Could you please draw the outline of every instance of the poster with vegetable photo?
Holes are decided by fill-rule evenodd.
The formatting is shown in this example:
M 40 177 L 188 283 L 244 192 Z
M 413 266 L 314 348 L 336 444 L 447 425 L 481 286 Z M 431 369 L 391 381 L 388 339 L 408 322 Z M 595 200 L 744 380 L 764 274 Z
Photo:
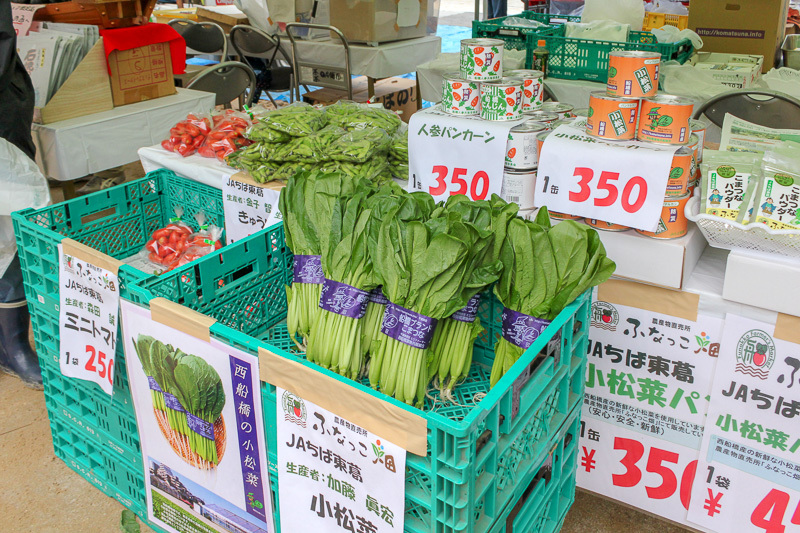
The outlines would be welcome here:
M 149 519 L 165 531 L 177 533 L 212 532 L 271 533 L 275 532 L 269 479 L 257 357 L 224 345 L 218 341 L 201 339 L 152 319 L 150 311 L 123 300 L 121 308 L 126 364 L 140 434 Z M 177 316 L 171 319 L 179 327 L 183 321 Z

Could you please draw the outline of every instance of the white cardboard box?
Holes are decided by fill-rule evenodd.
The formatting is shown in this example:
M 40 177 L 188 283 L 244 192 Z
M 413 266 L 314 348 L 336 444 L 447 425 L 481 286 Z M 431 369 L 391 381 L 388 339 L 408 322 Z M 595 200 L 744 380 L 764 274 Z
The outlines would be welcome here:
M 735 88 L 748 88 L 754 85 L 760 77 L 763 64 L 764 56 L 707 52 L 698 52 L 692 60 L 692 62 L 696 68 L 708 71 L 714 79 L 727 86 Z
M 788 258 L 783 259 L 772 256 L 766 257 L 739 251 L 732 251 L 728 256 L 722 295 L 724 299 L 791 315 L 800 316 L 800 261 Z

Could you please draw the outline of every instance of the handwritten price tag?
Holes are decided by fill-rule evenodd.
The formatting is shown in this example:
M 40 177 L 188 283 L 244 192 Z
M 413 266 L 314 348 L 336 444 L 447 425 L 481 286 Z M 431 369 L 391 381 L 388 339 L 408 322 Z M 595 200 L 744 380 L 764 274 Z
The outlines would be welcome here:
M 37 10 L 45 6 L 42 4 L 19 4 L 11 2 L 12 16 L 12 23 L 17 36 L 27 36 L 31 27 L 34 15 Z
M 74 255 L 73 249 L 65 253 L 63 246 L 59 244 L 60 269 L 59 273 L 60 297 L 60 368 L 63 375 L 97 383 L 108 395 L 112 394 L 119 311 L 119 288 L 117 274 Z
M 550 210 L 577 215 L 649 231 L 656 229 L 663 205 L 669 173 L 677 146 L 656 147 L 636 142 L 615 143 L 607 142 L 586 135 L 580 127 L 581 122 L 576 125 L 562 125 L 546 139 L 539 163 L 536 196 L 536 206 L 547 206 Z
M 414 114 L 409 125 L 409 191 L 424 191 L 430 193 L 437 201 L 444 200 L 453 195 L 466 195 L 475 200 L 487 199 L 493 194 L 500 194 L 502 189 L 505 154 L 510 129 L 522 121 L 504 122 L 481 121 L 477 116 L 452 116 L 432 107 Z
M 278 207 L 279 194 L 283 184 L 258 184 L 248 176 L 244 174 L 237 174 L 224 181 L 222 189 L 225 218 L 226 241 L 230 244 L 279 222 L 283 219 Z

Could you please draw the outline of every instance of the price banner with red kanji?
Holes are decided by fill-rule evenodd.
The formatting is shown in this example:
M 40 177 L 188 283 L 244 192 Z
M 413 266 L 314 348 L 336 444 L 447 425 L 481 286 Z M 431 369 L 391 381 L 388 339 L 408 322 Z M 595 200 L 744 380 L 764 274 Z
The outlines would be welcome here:
M 409 125 L 409 175 L 408 190 L 429 192 L 437 201 L 445 200 L 452 195 L 465 195 L 474 200 L 488 200 L 492 194 L 501 194 L 507 143 L 511 128 L 524 120 L 494 122 L 481 119 L 477 116 L 453 116 L 434 108 L 412 114 Z
M 59 244 L 59 322 L 60 352 L 59 357 L 61 373 L 65 376 L 95 382 L 110 396 L 113 391 L 114 369 L 117 338 L 119 310 L 119 288 L 117 272 L 93 264 L 91 258 L 82 258 L 75 255 L 83 246 L 73 242 L 72 246 Z
M 583 410 L 584 427 L 579 449 L 578 486 L 614 498 L 627 504 L 664 517 L 675 522 L 687 524 L 686 517 L 714 371 L 722 328 L 722 319 L 702 315 L 690 316 L 661 313 L 596 298 L 591 311 L 586 388 Z M 642 296 L 643 304 L 649 297 Z
M 634 141 L 624 142 L 607 141 L 587 135 L 581 126 L 585 121 L 560 126 L 547 137 L 540 156 L 535 196 L 536 207 L 546 206 L 550 210 L 595 219 L 648 231 L 655 231 L 661 214 L 674 153 L 679 147 L 675 145 L 658 146 Z
M 800 398 L 800 344 L 779 338 L 775 325 L 741 317 L 729 313 L 726 317 L 720 352 L 688 516 L 691 522 L 716 532 L 759 533 L 786 533 L 800 530 Z M 796 326 L 792 332 L 797 339 Z

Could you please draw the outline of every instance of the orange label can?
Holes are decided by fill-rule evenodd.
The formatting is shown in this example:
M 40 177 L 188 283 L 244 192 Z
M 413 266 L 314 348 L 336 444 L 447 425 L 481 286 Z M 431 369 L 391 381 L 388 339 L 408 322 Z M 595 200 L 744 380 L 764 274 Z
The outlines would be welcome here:
M 623 231 L 630 229 L 630 227 L 611 223 L 594 219 L 585 218 L 584 221 L 587 225 L 599 230 L 616 232 Z
M 666 197 L 679 197 L 687 194 L 689 185 L 693 178 L 692 170 L 693 168 L 693 151 L 687 146 L 681 146 L 673 157 L 672 166 L 667 183 L 666 192 Z
M 617 97 L 640 98 L 655 96 L 658 88 L 659 71 L 661 58 L 661 54 L 655 52 L 637 51 L 614 51 L 609 53 L 609 64 L 607 88 L 607 93 Z
M 692 178 L 696 177 L 699 173 L 699 150 L 700 140 L 697 134 L 692 133 L 687 144 L 687 147 L 692 150 L 693 156 L 692 161 L 692 165 L 690 171 L 690 177 Z
M 536 135 L 537 149 L 537 153 L 540 159 L 542 152 L 543 146 L 546 138 L 551 132 L 551 130 L 547 130 Z M 538 165 L 538 159 L 537 162 Z
M 697 159 L 698 165 L 702 162 L 703 156 L 703 146 L 706 134 L 707 128 L 707 124 L 703 121 L 695 119 L 691 119 L 690 122 L 690 128 L 693 134 L 698 135 Z
M 612 140 L 633 140 L 636 133 L 636 125 L 639 108 L 639 101 L 606 95 L 603 91 L 590 93 L 590 105 L 586 125 L 587 134 L 597 137 Z
M 654 233 L 637 229 L 637 233 L 653 238 L 664 239 L 676 239 L 685 236 L 688 231 L 688 221 L 684 212 L 685 207 L 691 196 L 687 194 L 680 197 L 667 197 L 664 202 L 660 219 L 657 228 Z
M 551 211 L 548 210 L 550 218 L 556 220 L 579 220 L 584 217 L 572 215 L 564 213 Z
M 663 144 L 684 144 L 688 142 L 691 135 L 689 124 L 693 108 L 693 101 L 687 98 L 669 95 L 660 95 L 645 99 L 641 101 L 640 117 L 637 135 L 637 140 L 642 141 Z

